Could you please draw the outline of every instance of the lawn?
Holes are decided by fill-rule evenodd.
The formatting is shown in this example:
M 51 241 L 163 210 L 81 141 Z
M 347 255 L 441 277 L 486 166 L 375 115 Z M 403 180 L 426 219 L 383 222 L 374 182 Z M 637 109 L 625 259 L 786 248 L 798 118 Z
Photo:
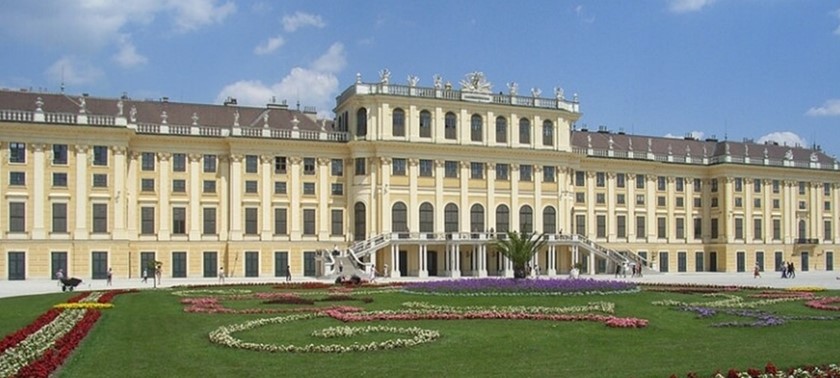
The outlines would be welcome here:
M 363 288 L 348 301 L 316 301 L 328 297 L 326 290 L 282 290 L 267 286 L 230 287 L 255 293 L 294 293 L 303 298 L 317 300 L 312 304 L 263 303 L 257 298 L 226 299 L 226 295 L 202 293 L 186 287 L 179 297 L 173 290 L 146 290 L 113 297 L 114 308 L 101 310 L 101 318 L 56 375 L 72 377 L 103 376 L 137 377 L 178 376 L 188 377 L 275 376 L 283 375 L 352 377 L 477 376 L 640 377 L 684 377 L 691 371 L 708 378 L 717 370 L 763 368 L 769 361 L 781 368 L 840 362 L 840 320 L 790 319 L 780 325 L 761 327 L 715 327 L 717 323 L 755 321 L 720 309 L 716 315 L 701 319 L 697 312 L 683 311 L 674 305 L 661 305 L 662 301 L 707 302 L 738 297 L 744 302 L 756 302 L 759 290 L 742 290 L 723 293 L 734 297 L 717 297 L 645 289 L 628 293 L 589 295 L 456 296 L 430 295 Z M 421 302 L 428 306 L 487 308 L 491 306 L 560 307 L 584 306 L 594 302 L 614 303 L 614 314 L 592 311 L 586 313 L 648 320 L 645 328 L 613 328 L 600 321 L 571 321 L 502 319 L 418 320 L 385 320 L 344 323 L 329 317 L 318 317 L 262 326 L 232 334 L 235 338 L 254 343 L 304 346 L 328 344 L 343 345 L 378 343 L 412 336 L 379 331 L 335 339 L 314 338 L 313 331 L 346 325 L 353 327 L 385 326 L 403 329 L 415 327 L 439 332 L 439 338 L 424 344 L 397 349 L 335 353 L 275 353 L 232 348 L 210 342 L 209 334 L 219 328 L 258 319 L 293 316 L 297 313 L 187 313 L 181 300 L 193 297 L 216 297 L 222 307 L 236 311 L 293 311 L 302 307 L 353 306 L 369 311 L 407 311 L 406 302 Z M 62 294 L 0 299 L 0 333 L 8 335 L 25 326 L 53 305 L 67 300 L 72 295 Z M 836 317 L 840 312 L 806 308 L 803 298 L 784 302 L 758 305 L 754 308 L 781 317 Z M 838 292 L 824 291 L 812 293 L 817 297 L 840 296 Z

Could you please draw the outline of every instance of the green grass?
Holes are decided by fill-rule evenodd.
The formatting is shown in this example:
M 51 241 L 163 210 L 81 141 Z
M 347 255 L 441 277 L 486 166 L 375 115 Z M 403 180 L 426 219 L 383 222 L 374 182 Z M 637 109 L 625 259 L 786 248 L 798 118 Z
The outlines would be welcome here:
M 617 316 L 649 319 L 649 327 L 642 329 L 613 329 L 600 323 L 505 320 L 409 321 L 380 322 L 376 324 L 439 330 L 441 338 L 431 343 L 411 348 L 383 351 L 336 354 L 293 354 L 257 352 L 227 348 L 210 343 L 207 335 L 217 327 L 264 317 L 284 315 L 185 314 L 179 298 L 162 290 L 116 296 L 113 309 L 103 311 L 103 316 L 89 335 L 58 373 L 66 377 L 109 376 L 132 377 L 167 376 L 202 377 L 301 376 L 368 377 L 465 376 L 652 377 L 685 376 L 690 370 L 709 377 L 715 370 L 762 368 L 769 360 L 780 367 L 840 362 L 840 321 L 792 321 L 782 326 L 766 328 L 712 328 L 710 324 L 735 318 L 719 316 L 711 319 L 699 319 L 692 313 L 651 305 L 652 301 L 670 298 L 683 301 L 701 301 L 702 296 L 654 292 L 592 296 L 545 297 L 447 297 L 392 293 L 372 294 L 374 303 L 364 304 L 358 301 L 318 303 L 322 305 L 340 304 L 375 309 L 399 309 L 402 302 L 418 301 L 459 306 L 470 305 L 512 305 L 567 306 L 596 301 L 615 302 Z M 377 333 L 359 336 L 349 341 L 324 340 L 310 337 L 312 331 L 341 324 L 330 318 L 318 318 L 244 331 L 235 335 L 252 342 L 294 344 L 381 341 L 394 335 Z M 26 325 L 52 305 L 71 297 L 63 294 L 0 299 L 0 332 L 8 334 Z M 801 301 L 767 306 L 763 309 L 794 315 L 840 315 L 806 308 Z M 241 309 L 242 305 L 269 306 L 246 301 L 230 301 L 224 304 Z M 838 296 L 839 292 L 824 292 L 817 295 Z M 271 290 L 268 286 L 253 290 Z

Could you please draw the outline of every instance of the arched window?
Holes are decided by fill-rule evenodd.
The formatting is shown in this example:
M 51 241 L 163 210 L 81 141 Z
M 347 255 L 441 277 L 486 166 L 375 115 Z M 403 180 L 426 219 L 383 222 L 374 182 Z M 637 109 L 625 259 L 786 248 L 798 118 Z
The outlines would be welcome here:
M 392 117 L 392 136 L 405 137 L 405 113 L 402 109 L 398 108 L 393 110 Z
M 445 139 L 452 139 L 452 140 L 456 139 L 457 133 L 457 117 L 453 112 L 449 112 L 445 114 L 445 125 L 444 123 L 445 131 Z
M 431 138 L 432 134 L 431 126 L 432 120 L 430 111 L 424 110 L 420 112 L 419 121 L 419 136 L 423 138 Z
M 357 202 L 354 206 L 354 240 L 366 240 L 366 208 L 365 204 L 361 202 Z
M 554 146 L 554 126 L 552 121 L 548 120 L 543 122 L 543 146 Z
M 530 121 L 526 118 L 521 118 L 519 122 L 519 144 L 531 144 L 531 126 Z
M 543 232 L 550 234 L 554 234 L 558 232 L 557 231 L 556 222 L 557 222 L 556 211 L 552 206 L 546 206 L 543 211 Z
M 406 205 L 402 202 L 398 202 L 392 205 L 392 232 L 408 232 L 407 219 L 407 209 Z
M 450 203 L 445 206 L 444 213 L 444 231 L 448 233 L 453 232 L 459 232 L 458 206 L 453 203 Z
M 361 108 L 357 111 L 356 120 L 356 136 L 366 136 L 367 132 L 367 112 L 366 108 Z
M 507 119 L 501 116 L 496 118 L 496 143 L 507 143 Z
M 520 219 L 520 231 L 524 233 L 529 233 L 533 232 L 533 211 L 531 207 L 527 205 L 525 205 L 520 208 L 519 221 Z
M 470 210 L 470 230 L 474 232 L 481 232 L 485 231 L 484 213 L 484 209 L 482 205 L 478 204 L 474 204 Z
M 419 232 L 429 233 L 434 232 L 434 210 L 432 204 L 425 202 L 419 206 Z
M 496 231 L 501 233 L 505 233 L 510 230 L 510 212 L 507 206 L 502 204 L 497 207 L 496 212 Z
M 471 118 L 471 141 L 477 142 L 481 142 L 483 139 L 483 120 L 481 116 L 477 114 L 473 114 Z

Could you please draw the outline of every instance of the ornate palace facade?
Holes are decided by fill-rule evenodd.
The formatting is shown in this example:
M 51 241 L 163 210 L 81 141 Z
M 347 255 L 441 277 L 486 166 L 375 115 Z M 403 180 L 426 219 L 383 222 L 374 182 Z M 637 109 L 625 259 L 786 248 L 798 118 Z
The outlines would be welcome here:
M 17 91 L 0 91 L 0 243 L 2 279 L 49 278 L 58 268 L 83 279 L 104 278 L 109 266 L 117 277 L 137 277 L 152 262 L 161 261 L 163 277 L 215 277 L 221 267 L 234 276 L 262 277 L 317 276 L 333 274 L 339 260 L 394 276 L 475 276 L 512 275 L 510 264 L 490 247 L 491 240 L 507 230 L 546 232 L 549 242 L 533 261 L 548 275 L 565 274 L 578 262 L 586 273 L 602 273 L 621 261 L 644 261 L 651 269 L 668 272 L 751 271 L 754 264 L 771 271 L 783 261 L 794 261 L 799 269 L 831 270 L 840 236 L 840 164 L 822 151 L 800 147 L 728 141 L 662 138 L 574 128 L 581 114 L 576 96 L 567 99 L 561 88 L 545 99 L 537 88 L 522 96 L 512 82 L 505 93 L 495 93 L 481 73 L 469 73 L 458 89 L 436 77 L 433 87 L 419 87 L 415 76 L 406 85 L 390 83 L 390 74 L 383 70 L 377 83 L 364 83 L 360 77 L 337 98 L 334 121 L 318 120 L 313 109 L 302 110 L 272 103 L 260 108 L 240 106 L 232 99 L 223 105 L 197 104 Z

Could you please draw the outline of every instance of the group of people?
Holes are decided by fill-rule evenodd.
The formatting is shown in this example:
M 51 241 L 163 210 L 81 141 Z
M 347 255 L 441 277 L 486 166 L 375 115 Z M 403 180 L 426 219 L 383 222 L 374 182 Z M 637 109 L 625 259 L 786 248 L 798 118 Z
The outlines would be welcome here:
M 781 269 L 782 273 L 781 278 L 795 278 L 795 269 L 794 264 L 792 261 L 786 262 L 783 261 L 781 265 Z
M 621 277 L 626 278 L 629 271 L 632 277 L 642 277 L 642 266 L 640 263 L 636 263 L 630 264 L 632 263 L 626 261 L 621 264 L 617 264 L 615 272 L 615 278 Z

